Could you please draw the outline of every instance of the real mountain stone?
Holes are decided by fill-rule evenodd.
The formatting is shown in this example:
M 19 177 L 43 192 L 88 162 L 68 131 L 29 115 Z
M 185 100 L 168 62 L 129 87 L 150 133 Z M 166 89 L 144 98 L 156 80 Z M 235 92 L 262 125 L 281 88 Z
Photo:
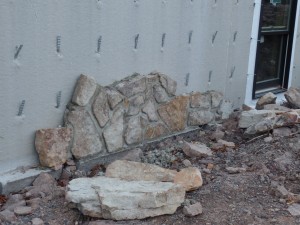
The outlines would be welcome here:
M 97 86 L 97 84 L 94 78 L 89 76 L 84 75 L 80 75 L 75 88 L 72 99 L 72 102 L 80 106 L 84 106 L 88 104 L 91 98 L 94 94 L 96 90 Z
M 160 86 L 160 85 L 155 85 L 153 88 L 153 93 L 155 100 L 159 103 L 163 103 L 168 101 L 169 99 L 168 95 L 165 90 L 165 89 Z
M 111 110 L 115 109 L 116 106 L 123 101 L 124 97 L 123 95 L 122 95 L 118 92 L 112 89 L 108 89 L 107 92 L 108 102 L 111 109 Z
M 154 139 L 158 137 L 160 137 L 164 136 L 168 133 L 168 129 L 161 123 L 156 123 L 158 124 L 154 124 L 148 125 L 146 129 L 144 138 L 147 140 Z
M 294 108 L 295 108 L 299 109 L 300 107 L 300 89 L 298 88 L 290 87 L 292 88 L 289 88 L 287 92 L 284 93 L 284 95 L 288 103 Z
M 127 97 L 130 97 L 136 94 L 144 92 L 146 89 L 146 80 L 144 76 L 138 75 L 130 79 L 126 79 L 120 82 L 115 86 L 117 90 L 118 90 L 124 95 Z
M 160 73 L 159 75 L 159 79 L 162 86 L 166 91 L 169 95 L 174 96 L 175 96 L 177 86 L 177 82 L 173 80 L 169 77 L 165 75 Z
M 211 111 L 203 110 L 200 110 L 192 112 L 189 113 L 188 124 L 192 126 L 195 126 L 207 124 L 213 120 L 214 119 L 214 115 Z
M 149 121 L 153 122 L 158 121 L 158 117 L 156 112 L 155 105 L 152 100 L 149 100 L 142 109 L 142 112 L 146 113 L 148 117 Z
M 127 128 L 125 132 L 125 140 L 128 145 L 140 142 L 142 141 L 143 127 L 142 129 L 141 121 L 139 116 L 135 117 L 132 117 L 129 119 Z
M 100 126 L 100 127 L 104 127 L 107 123 L 109 120 L 109 111 L 110 111 L 107 99 L 107 94 L 104 88 L 101 88 L 98 95 L 95 99 L 95 101 L 93 105 L 93 112 Z
M 190 105 L 192 108 L 209 109 L 210 109 L 211 105 L 211 95 L 208 93 L 192 92 L 190 95 Z

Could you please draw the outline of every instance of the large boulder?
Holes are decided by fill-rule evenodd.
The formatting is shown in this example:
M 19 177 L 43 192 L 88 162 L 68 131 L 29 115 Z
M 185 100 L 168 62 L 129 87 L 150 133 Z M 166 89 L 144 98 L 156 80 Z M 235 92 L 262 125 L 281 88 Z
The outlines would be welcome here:
M 268 93 L 264 95 L 260 98 L 259 99 L 256 104 L 256 109 L 260 110 L 264 108 L 265 105 L 270 104 L 275 104 L 276 102 L 277 97 L 271 92 Z
M 66 199 L 70 202 L 76 203 L 78 208 L 84 215 L 107 219 L 119 220 L 140 219 L 157 216 L 165 214 L 173 214 L 176 210 L 184 201 L 185 195 L 185 191 L 183 187 L 169 182 L 137 181 L 126 181 L 114 178 L 100 177 L 96 177 L 94 178 L 80 178 L 72 180 L 67 187 Z
M 291 87 L 293 88 L 289 88 L 287 92 L 284 93 L 284 95 L 288 103 L 294 108 L 300 108 L 300 90 L 299 88 L 295 88 Z

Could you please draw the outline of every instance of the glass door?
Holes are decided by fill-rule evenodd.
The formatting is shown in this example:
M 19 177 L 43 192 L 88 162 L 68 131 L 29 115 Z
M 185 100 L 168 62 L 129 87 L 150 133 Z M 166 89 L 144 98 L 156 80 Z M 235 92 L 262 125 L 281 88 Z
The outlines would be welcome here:
M 270 91 L 277 92 L 284 91 L 287 87 L 293 39 L 294 26 L 297 0 L 262 0 L 261 16 L 260 21 L 258 44 L 256 59 L 255 73 L 253 97 L 259 97 L 266 92 Z

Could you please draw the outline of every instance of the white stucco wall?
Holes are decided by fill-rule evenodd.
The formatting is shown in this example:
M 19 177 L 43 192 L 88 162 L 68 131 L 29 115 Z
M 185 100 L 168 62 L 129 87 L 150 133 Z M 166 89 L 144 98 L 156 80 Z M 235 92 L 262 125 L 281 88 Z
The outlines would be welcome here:
M 240 106 L 244 101 L 253 11 L 253 0 L 61 0 L 2 0 L 0 4 L 0 152 L 0 171 L 5 171 L 24 165 L 38 163 L 34 148 L 34 134 L 37 129 L 61 126 L 65 105 L 69 102 L 76 80 L 81 73 L 93 76 L 104 86 L 135 72 L 145 74 L 155 70 L 168 74 L 179 83 L 177 94 L 193 91 L 204 91 L 213 89 L 221 91 L 234 102 L 236 107 Z M 56 53 L 56 36 L 61 36 L 61 54 Z M 22 116 L 17 116 L 21 100 L 26 100 Z M 96 53 L 98 36 L 102 36 L 101 49 L 100 54 Z M 56 95 L 61 91 L 61 108 L 56 108 Z M 14 59 L 16 46 L 23 45 L 18 57 Z M 134 37 L 139 34 L 138 48 L 134 50 Z M 165 46 L 161 47 L 162 33 L 165 33 Z M 185 86 L 185 76 L 190 73 L 189 84 Z M 190 31 L 193 31 L 190 45 L 188 41 Z M 213 45 L 212 36 L 217 32 Z M 232 78 L 230 78 L 231 71 L 235 67 Z M 211 71 L 211 80 L 209 83 L 209 71 Z M 235 31 L 237 40 L 233 41 Z

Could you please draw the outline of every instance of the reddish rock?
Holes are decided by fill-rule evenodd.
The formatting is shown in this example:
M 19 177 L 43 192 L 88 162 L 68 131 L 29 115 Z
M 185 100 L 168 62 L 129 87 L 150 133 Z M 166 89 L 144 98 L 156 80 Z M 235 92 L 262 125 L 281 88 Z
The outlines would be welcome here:
M 186 191 L 190 191 L 195 190 L 202 186 L 203 182 L 202 178 L 201 173 L 198 168 L 194 167 L 191 167 L 183 169 L 179 172 L 178 172 L 174 178 L 174 183 L 177 184 L 178 184 L 184 187 Z
M 154 139 L 158 137 L 162 137 L 166 135 L 168 132 L 167 128 L 161 123 L 160 123 L 153 125 L 149 125 L 146 129 L 144 137 L 147 140 Z
M 192 217 L 197 215 L 202 214 L 202 205 L 198 202 L 196 203 L 188 206 L 184 206 L 183 211 L 183 213 L 187 216 Z

